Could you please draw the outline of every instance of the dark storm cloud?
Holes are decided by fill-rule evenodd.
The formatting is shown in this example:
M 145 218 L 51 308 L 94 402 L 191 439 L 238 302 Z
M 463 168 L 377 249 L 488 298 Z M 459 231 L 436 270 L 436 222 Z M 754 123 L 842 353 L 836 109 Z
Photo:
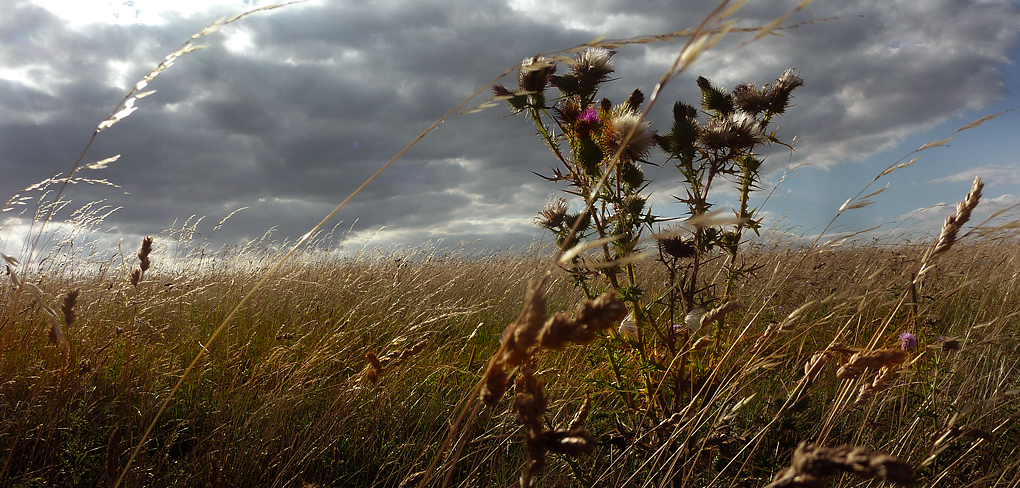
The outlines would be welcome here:
M 209 215 L 209 227 L 233 210 L 247 206 L 217 233 L 223 240 L 254 239 L 273 226 L 280 237 L 299 237 L 382 165 L 448 110 L 524 57 L 580 44 L 600 35 L 619 37 L 668 32 L 695 26 L 712 6 L 683 7 L 672 1 L 650 1 L 466 2 L 393 1 L 308 3 L 255 14 L 201 40 L 208 48 L 185 56 L 148 86 L 158 93 L 138 101 L 139 111 L 100 135 L 87 161 L 123 154 L 108 170 L 81 172 L 81 176 L 110 179 L 123 189 L 77 185 L 68 196 L 79 204 L 100 199 L 122 208 L 106 222 L 129 234 L 152 234 L 192 215 Z M 818 2 L 791 19 L 839 18 L 790 30 L 734 52 L 739 35 L 710 52 L 688 75 L 668 86 L 651 118 L 657 127 L 665 127 L 673 100 L 698 101 L 693 79 L 700 73 L 729 88 L 743 80 L 764 84 L 793 66 L 808 84 L 794 94 L 796 105 L 782 121 L 781 139 L 799 138 L 797 160 L 831 166 L 878 151 L 918 129 L 995 100 L 1005 90 L 997 70 L 1016 41 L 1020 18 L 1013 4 L 961 2 Z M 3 170 L 0 195 L 12 195 L 27 185 L 68 169 L 97 123 L 106 117 L 134 82 L 215 17 L 237 12 L 221 5 L 200 16 L 169 15 L 161 25 L 70 25 L 45 9 L 20 1 L 0 16 L 0 68 L 21 74 L 0 78 L 0 164 Z M 452 117 L 409 152 L 353 201 L 337 218 L 376 235 L 381 240 L 488 237 L 493 243 L 529 241 L 536 233 L 529 220 L 555 189 L 530 173 L 548 174 L 555 163 L 523 117 L 507 118 L 504 106 L 479 113 Z M 618 103 L 636 86 L 649 93 L 682 44 L 670 43 L 623 47 L 615 59 L 621 80 L 607 87 L 605 94 Z M 738 25 L 762 25 L 781 12 L 780 7 L 746 6 Z M 665 179 L 652 190 L 678 193 L 672 172 L 649 169 L 650 176 Z M 230 47 L 246 35 L 249 43 Z

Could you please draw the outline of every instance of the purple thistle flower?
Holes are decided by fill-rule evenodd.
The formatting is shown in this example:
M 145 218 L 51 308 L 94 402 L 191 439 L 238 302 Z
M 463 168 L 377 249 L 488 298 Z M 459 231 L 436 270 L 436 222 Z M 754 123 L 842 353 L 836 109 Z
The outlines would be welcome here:
M 918 341 L 915 335 L 909 332 L 905 332 L 899 335 L 900 346 L 902 350 L 909 351 L 914 350 L 918 345 Z
M 589 124 L 594 125 L 599 122 L 598 115 L 598 111 L 593 105 L 584 110 L 580 115 L 578 119 L 581 123 Z

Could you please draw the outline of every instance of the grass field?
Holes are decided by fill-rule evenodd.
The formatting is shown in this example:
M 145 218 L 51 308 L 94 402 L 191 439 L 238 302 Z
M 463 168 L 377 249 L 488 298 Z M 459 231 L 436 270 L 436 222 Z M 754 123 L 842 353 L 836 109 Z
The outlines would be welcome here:
M 596 97 L 599 84 L 612 80 L 611 52 L 578 48 L 569 73 L 554 78 L 551 58 L 531 57 L 519 67 L 518 87 L 493 86 L 496 102 L 530 118 L 565 169 L 558 177 L 587 199 L 585 210 L 570 214 L 567 202 L 552 201 L 536 220 L 559 244 L 491 255 L 431 247 L 339 254 L 332 237 L 312 228 L 310 241 L 279 243 L 264 240 L 218 248 L 194 239 L 187 227 L 141 240 L 134 249 L 109 254 L 81 244 L 82 233 L 102 222 L 104 209 L 87 204 L 57 226 L 62 190 L 76 174 L 38 184 L 59 206 L 41 199 L 33 220 L 38 239 L 17 259 L 5 255 L 7 279 L 0 288 L 0 486 L 210 486 L 410 486 L 759 487 L 883 486 L 1008 487 L 1020 485 L 1020 319 L 1020 252 L 1013 222 L 967 223 L 982 196 L 980 179 L 931 242 L 796 241 L 756 236 L 761 220 L 747 201 L 761 181 L 755 147 L 783 143 L 765 129 L 803 82 L 790 70 L 765 87 L 742 85 L 729 94 L 701 77 L 702 110 L 676 102 L 673 129 L 655 135 L 642 118 L 654 100 L 637 91 L 618 106 Z M 665 234 L 646 205 L 643 165 L 657 144 L 677 166 L 688 186 L 689 219 Z M 724 32 L 725 3 L 692 32 L 662 84 L 677 76 Z M 138 84 L 93 135 L 129 116 L 148 81 L 195 48 L 190 40 Z M 726 178 L 737 183 L 740 199 L 734 220 L 713 218 L 710 186 Z M 837 213 L 867 205 L 866 187 Z M 892 164 L 878 179 L 913 162 Z M 544 98 L 555 85 L 561 96 Z
M 737 291 L 745 305 L 721 340 L 729 355 L 721 357 L 710 347 L 689 351 L 687 385 L 671 405 L 628 404 L 624 397 L 642 397 L 641 389 L 624 390 L 612 370 L 614 363 L 625 377 L 638 377 L 641 362 L 627 340 L 610 334 L 592 344 L 537 354 L 536 374 L 545 384 L 549 402 L 544 418 L 552 427 L 568 424 L 589 396 L 587 427 L 598 444 L 587 457 L 554 456 L 540 476 L 542 486 L 761 486 L 790 461 L 791 453 L 801 440 L 862 446 L 895 456 L 916 466 L 918 481 L 931 486 L 1014 486 L 1020 473 L 1017 395 L 1020 385 L 1016 336 L 1018 248 L 1013 244 L 988 242 L 955 247 L 921 289 L 917 312 L 893 309 L 918 266 L 923 248 L 875 246 L 807 253 L 778 247 L 758 249 L 748 255 L 762 268 Z M 500 333 L 519 315 L 529 279 L 542 269 L 542 252 L 468 257 L 420 249 L 403 255 L 370 255 L 290 266 L 276 273 L 206 355 L 171 402 L 124 481 L 131 486 L 395 486 L 411 473 L 424 470 L 449 428 L 456 409 L 484 372 L 487 357 L 499 347 Z M 6 486 L 101 486 L 110 484 L 184 367 L 259 271 L 278 257 L 271 253 L 208 256 L 202 265 L 175 266 L 156 238 L 150 268 L 133 287 L 129 270 L 113 262 L 103 276 L 47 280 L 42 291 L 50 303 L 62 303 L 70 290 L 80 290 L 73 307 L 75 319 L 62 329 L 69 342 L 68 355 L 48 340 L 46 313 L 29 301 L 15 302 L 13 286 L 2 288 L 4 310 L 0 430 L 1 476 Z M 509 395 L 480 416 L 451 479 L 456 486 L 510 486 L 519 478 L 524 460 L 521 429 Z M 883 338 L 877 346 L 898 350 L 898 334 L 910 330 L 920 342 L 869 397 L 854 404 L 860 387 L 875 376 L 840 381 L 835 374 L 847 355 L 838 353 L 804 385 L 805 365 L 814 354 L 838 344 L 863 347 L 874 335 Z M 549 289 L 551 311 L 569 310 L 582 298 L 563 276 L 554 277 Z M 649 289 L 661 294 L 664 277 L 645 262 Z M 861 479 L 847 475 L 837 486 L 857 486 Z M 381 370 L 374 374 L 368 353 L 380 358 Z

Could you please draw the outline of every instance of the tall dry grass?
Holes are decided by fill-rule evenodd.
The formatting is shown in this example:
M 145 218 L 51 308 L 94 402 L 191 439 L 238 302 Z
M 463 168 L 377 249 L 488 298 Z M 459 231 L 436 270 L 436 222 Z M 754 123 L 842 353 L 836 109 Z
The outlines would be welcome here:
M 515 254 L 461 254 L 426 248 L 386 254 L 339 255 L 317 245 L 318 231 L 354 194 L 297 243 L 255 242 L 245 247 L 214 250 L 191 241 L 187 225 L 110 256 L 81 245 L 72 232 L 50 242 L 63 189 L 84 162 L 79 158 L 67 176 L 44 181 L 54 204 L 41 197 L 33 222 L 40 227 L 22 262 L 4 255 L 10 279 L 0 290 L 0 481 L 9 486 L 819 486 L 922 483 L 931 486 L 1016 486 L 1020 481 L 1017 340 L 1017 247 L 1011 224 L 982 223 L 983 233 L 968 233 L 967 220 L 982 196 L 978 181 L 933 243 L 918 245 L 794 245 L 759 240 L 741 242 L 742 280 L 726 281 L 727 299 L 689 319 L 664 316 L 661 306 L 633 324 L 650 336 L 647 348 L 616 329 L 626 310 L 613 292 L 589 298 L 573 288 L 569 274 L 555 265 L 583 250 L 537 249 Z M 661 37 L 687 39 L 661 84 L 670 82 L 726 33 L 750 32 L 749 43 L 778 29 L 792 11 L 758 29 L 735 29 L 728 21 L 736 10 L 723 2 L 699 27 Z M 670 294 L 667 269 L 629 255 L 630 275 L 654 306 Z M 148 81 L 195 48 L 190 40 L 134 88 L 92 136 L 131 114 Z M 700 274 L 709 285 L 737 264 L 706 254 Z M 81 229 L 102 221 L 107 209 L 87 205 L 69 219 Z M 867 187 L 838 210 L 836 217 L 870 202 Z M 682 333 L 653 335 L 652 326 L 680 324 Z M 874 180 L 914 163 L 896 162 Z M 622 139 L 617 159 L 636 129 Z M 614 46 L 650 40 L 615 41 Z

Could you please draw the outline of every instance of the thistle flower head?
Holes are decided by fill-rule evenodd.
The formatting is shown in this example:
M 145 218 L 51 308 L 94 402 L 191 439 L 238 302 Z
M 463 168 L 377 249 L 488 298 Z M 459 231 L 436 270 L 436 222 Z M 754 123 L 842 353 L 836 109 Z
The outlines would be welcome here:
M 596 84 L 606 81 L 608 75 L 615 71 L 611 58 L 616 53 L 600 47 L 593 47 L 585 50 L 578 54 L 576 63 L 571 67 L 571 71 L 582 83 L 589 84 Z
M 915 335 L 909 332 L 903 332 L 899 337 L 900 348 L 905 351 L 911 351 L 917 348 L 918 344 L 918 341 Z
M 774 82 L 764 87 L 762 94 L 768 104 L 768 111 L 775 114 L 782 114 L 789 105 L 790 96 L 792 91 L 796 88 L 804 85 L 803 80 L 794 74 L 792 69 L 785 71 L 781 77 Z
M 556 71 L 556 66 L 552 60 L 539 56 L 534 57 L 523 60 L 519 69 L 519 86 L 522 91 L 529 92 L 539 93 L 543 92 L 548 84 L 550 76 Z
M 621 153 L 621 159 L 633 161 L 642 159 L 648 156 L 650 149 L 655 142 L 655 131 L 650 128 L 650 123 L 641 119 L 638 113 L 628 110 L 615 110 L 609 116 L 604 130 L 602 143 L 612 154 L 620 149 L 628 135 L 633 131 L 633 135 L 628 140 Z
M 596 125 L 599 121 L 597 108 L 593 106 L 590 106 L 582 112 L 578 118 L 579 122 L 592 125 Z
M 543 210 L 538 213 L 540 214 L 533 219 L 536 226 L 550 230 L 554 230 L 562 228 L 569 206 L 566 200 L 562 197 L 558 197 L 549 201 Z
M 770 105 L 769 101 L 757 87 L 749 83 L 744 83 L 735 87 L 733 92 L 734 102 L 737 109 L 746 113 L 756 115 L 767 110 Z
M 712 119 L 707 123 L 702 131 L 702 141 L 706 147 L 712 150 L 730 149 L 737 150 L 749 149 L 761 143 L 763 139 L 761 124 L 748 114 L 738 114 L 722 119 Z
M 692 239 L 684 239 L 681 235 L 672 233 L 666 237 L 656 238 L 659 250 L 664 254 L 678 259 L 694 257 L 697 252 Z

